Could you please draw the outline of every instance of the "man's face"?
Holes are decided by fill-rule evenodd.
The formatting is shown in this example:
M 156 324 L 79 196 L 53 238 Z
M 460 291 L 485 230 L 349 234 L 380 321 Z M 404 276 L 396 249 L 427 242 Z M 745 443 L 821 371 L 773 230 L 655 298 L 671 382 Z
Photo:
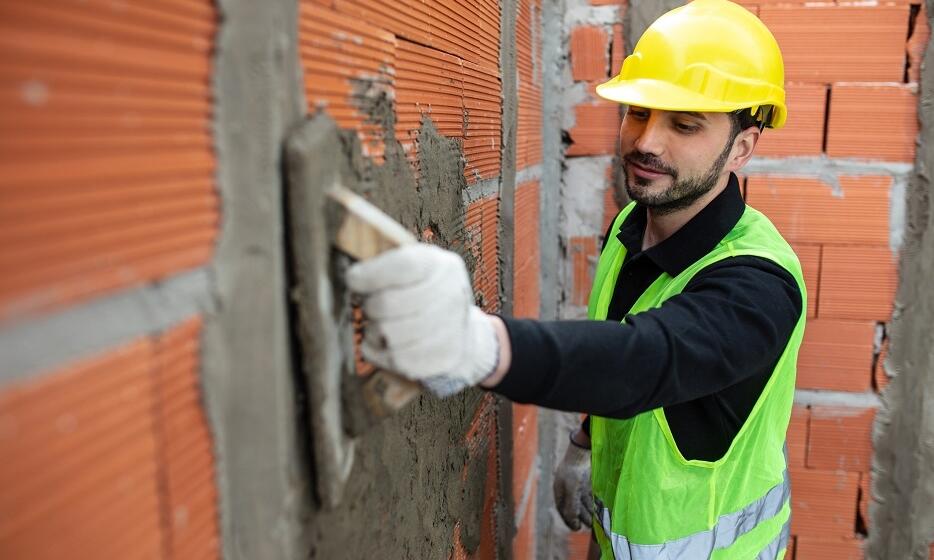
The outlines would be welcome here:
M 626 179 L 626 187 L 630 198 L 652 209 L 657 214 L 665 214 L 687 207 L 718 184 L 732 148 L 731 120 L 727 113 L 703 113 L 673 112 L 630 106 L 623 119 L 620 131 L 620 148 Z

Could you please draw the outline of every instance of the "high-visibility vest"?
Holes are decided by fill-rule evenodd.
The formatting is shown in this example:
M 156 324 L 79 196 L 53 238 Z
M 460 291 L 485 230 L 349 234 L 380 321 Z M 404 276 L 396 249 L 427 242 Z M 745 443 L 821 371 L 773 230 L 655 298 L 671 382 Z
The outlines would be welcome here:
M 663 273 L 638 299 L 629 312 L 633 314 L 657 307 L 681 291 L 700 270 L 723 259 L 738 256 L 756 256 L 775 262 L 794 276 L 802 295 L 802 312 L 790 338 L 758 400 L 724 456 L 716 461 L 688 460 L 679 452 L 662 407 L 623 420 L 592 416 L 590 423 L 592 450 L 592 482 L 595 504 L 593 528 L 604 559 L 630 560 L 655 559 L 698 559 L 774 560 L 783 556 L 788 541 L 790 517 L 789 484 L 784 444 L 793 402 L 797 355 L 804 331 L 806 303 L 805 286 L 799 261 L 789 245 L 764 215 L 748 206 L 737 224 L 712 250 L 675 277 Z M 626 250 L 616 236 L 623 221 L 635 206 L 633 202 L 618 215 L 599 260 L 590 297 L 588 313 L 590 318 L 604 321 Z M 635 361 L 627 375 L 639 375 L 639 363 Z

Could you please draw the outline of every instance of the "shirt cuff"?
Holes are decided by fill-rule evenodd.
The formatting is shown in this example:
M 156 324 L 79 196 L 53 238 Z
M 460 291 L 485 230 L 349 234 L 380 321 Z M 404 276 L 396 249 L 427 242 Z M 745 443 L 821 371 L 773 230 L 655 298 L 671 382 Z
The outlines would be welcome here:
M 510 366 L 500 383 L 490 389 L 516 402 L 523 403 L 534 403 L 539 396 L 548 391 L 554 382 L 555 372 L 559 369 L 558 356 L 552 341 L 540 322 L 532 320 L 511 318 L 499 316 L 505 324 L 511 347 L 511 361 Z

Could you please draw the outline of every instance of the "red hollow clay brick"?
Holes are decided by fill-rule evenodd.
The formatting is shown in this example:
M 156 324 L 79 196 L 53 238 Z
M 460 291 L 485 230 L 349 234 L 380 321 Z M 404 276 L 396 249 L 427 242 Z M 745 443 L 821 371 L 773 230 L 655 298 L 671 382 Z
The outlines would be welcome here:
M 518 101 L 516 132 L 516 165 L 517 171 L 541 162 L 542 122 L 541 110 L 542 105 L 541 82 L 542 84 L 540 57 L 542 36 L 541 31 L 541 0 L 519 0 L 518 5 L 518 16 L 516 24 L 516 53 Z
M 591 539 L 591 531 L 579 531 L 578 532 L 570 533 L 567 538 L 567 542 L 568 550 L 566 558 L 569 560 L 587 560 Z
M 611 47 L 610 76 L 615 76 L 621 69 L 622 63 L 626 55 L 626 48 L 622 24 L 617 23 L 613 25 L 613 31 Z
M 912 31 L 906 46 L 909 61 L 908 76 L 908 81 L 916 83 L 920 81 L 920 76 L 921 64 L 925 50 L 930 39 L 931 32 L 926 12 L 926 3 L 922 2 L 920 5 L 920 10 L 916 17 Z
M 474 259 L 474 265 L 473 286 L 479 300 L 478 304 L 486 311 L 493 312 L 499 309 L 499 250 L 498 246 L 499 208 L 497 196 L 476 201 L 468 207 L 465 224 L 469 247 Z
M 17 318 L 160 278 L 206 262 L 212 252 L 217 222 L 216 192 L 212 194 L 215 163 L 210 128 L 212 109 L 210 82 L 216 16 L 211 4 L 154 8 L 140 3 L 119 9 L 98 0 L 62 7 L 39 3 L 4 3 L 0 17 L 1 57 L 0 82 L 9 85 L 0 96 L 0 201 L 4 234 L 17 239 L 0 241 L 6 249 L 0 265 L 0 320 Z M 199 196 L 178 202 L 178 183 L 187 183 Z M 166 227 L 178 236 L 156 248 L 152 241 L 165 234 Z M 190 219 L 184 232 L 172 226 L 180 211 Z M 97 197 L 102 190 L 121 193 L 104 203 Z M 133 233 L 125 236 L 117 232 L 133 222 Z
M 786 87 L 786 103 L 788 110 L 788 120 L 783 128 L 775 130 L 768 129 L 763 132 L 755 151 L 756 155 L 779 157 L 802 155 L 818 155 L 822 152 L 827 88 L 820 84 L 788 83 Z
M 905 38 L 909 15 L 909 5 L 851 6 L 833 5 L 811 6 L 778 6 L 762 5 L 758 15 L 772 32 L 781 47 L 787 80 L 826 83 L 845 81 L 883 82 L 902 82 L 905 51 Z
M 4 522 L 0 528 L 0 548 L 9 558 L 30 558 L 159 556 L 163 532 L 160 522 L 159 487 L 156 468 L 158 452 L 153 430 L 153 345 L 147 340 L 140 340 L 114 350 L 5 387 L 0 394 L 0 453 L 5 459 L 0 464 L 0 511 L 4 511 Z M 133 535 L 130 541 L 120 536 Z
M 819 279 L 821 246 L 819 245 L 800 243 L 794 243 L 793 248 L 798 258 L 802 268 L 807 294 L 807 318 L 815 317 L 819 299 Z
M 830 539 L 853 539 L 856 516 L 859 473 L 840 471 L 824 471 L 809 469 L 791 468 L 792 503 L 792 533 L 801 537 L 814 537 Z M 801 548 L 801 539 L 797 544 L 799 557 Z
M 575 115 L 575 124 L 569 132 L 572 143 L 566 151 L 567 156 L 601 155 L 612 155 L 616 153 L 620 122 L 619 105 L 612 103 L 598 103 L 577 105 L 574 109 Z
M 538 483 L 538 477 L 533 478 L 528 502 L 523 517 L 518 523 L 515 536 L 513 542 L 513 557 L 517 560 L 534 560 L 536 557 L 536 540 L 537 534 L 535 530 L 536 526 L 535 522 L 537 505 L 536 495 Z
M 539 281 L 540 265 L 539 232 L 539 193 L 540 187 L 538 181 L 517 185 L 515 196 L 514 268 L 514 295 L 513 314 L 518 317 L 535 318 L 539 317 L 540 299 Z
M 834 246 L 828 245 L 823 248 L 820 287 L 820 299 L 819 316 L 823 318 L 832 318 L 883 321 L 887 321 L 891 314 L 895 291 L 897 286 L 897 258 L 887 246 Z
M 512 405 L 513 415 L 513 426 L 512 430 L 513 442 L 513 475 L 512 488 L 514 503 L 519 504 L 523 497 L 527 482 L 536 475 L 534 468 L 536 458 L 538 451 L 537 407 L 533 405 L 514 404 Z
M 202 405 L 204 401 L 200 389 L 199 370 L 201 320 L 193 319 L 171 329 L 157 339 L 157 430 L 160 440 L 160 465 L 163 473 L 169 524 L 167 528 L 168 541 L 172 558 L 192 557 L 196 550 L 198 557 L 215 557 L 219 556 L 218 497 L 215 481 L 212 439 Z
M 869 471 L 872 454 L 872 427 L 876 409 L 828 406 L 813 406 L 811 412 L 807 459 L 807 467 L 812 468 L 830 470 Z
M 832 157 L 846 157 L 879 160 L 913 162 L 915 153 L 915 142 L 918 129 L 918 97 L 913 86 L 890 85 L 836 84 L 832 87 L 827 138 L 827 154 Z
M 792 412 L 786 437 L 788 452 L 788 463 L 789 467 L 804 467 L 807 449 L 808 433 L 808 427 L 810 415 L 810 410 L 804 406 L 794 406 Z
M 380 160 L 383 153 L 383 130 L 368 121 L 367 116 L 358 109 L 370 96 L 380 94 L 393 95 L 393 75 L 396 59 L 396 39 L 393 34 L 374 24 L 371 18 L 363 20 L 302 1 L 300 8 L 299 35 L 299 52 L 305 75 L 305 92 L 311 110 L 323 109 L 336 120 L 341 127 L 357 130 L 365 154 Z M 367 83 L 367 88 L 360 88 L 360 83 Z
M 608 73 L 609 38 L 605 30 L 600 27 L 592 26 L 581 26 L 572 28 L 570 38 L 570 53 L 572 78 L 577 81 L 594 81 L 607 79 Z
M 586 306 L 588 303 L 596 261 L 599 255 L 599 248 L 596 237 L 591 236 L 585 237 L 573 237 L 569 239 L 569 251 L 571 255 L 572 273 L 571 301 L 573 305 Z
M 876 325 L 871 321 L 844 321 L 819 318 L 808 322 L 798 360 L 798 372 L 796 386 L 799 388 L 862 392 L 870 389 L 874 331 Z
M 891 178 L 887 176 L 843 176 L 839 178 L 839 188 L 836 193 L 831 185 L 817 179 L 755 175 L 747 179 L 747 203 L 767 215 L 786 239 L 793 242 L 853 244 L 887 244 L 889 240 L 889 198 L 891 190 Z
M 803 536 L 797 538 L 796 547 L 796 560 L 863 560 L 863 542 L 858 539 L 841 539 L 835 540 Z

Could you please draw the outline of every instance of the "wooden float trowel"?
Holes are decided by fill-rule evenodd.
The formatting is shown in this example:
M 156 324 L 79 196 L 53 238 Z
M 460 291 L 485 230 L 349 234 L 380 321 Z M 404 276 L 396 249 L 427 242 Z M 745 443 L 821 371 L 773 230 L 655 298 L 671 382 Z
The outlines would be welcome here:
M 331 206 L 336 206 L 343 214 L 335 234 L 334 247 L 356 260 L 365 260 L 402 245 L 417 242 L 416 238 L 400 224 L 365 199 L 339 184 L 334 184 L 326 193 Z M 399 410 L 422 392 L 421 384 L 385 370 L 377 370 L 367 378 L 363 385 L 364 397 L 371 412 L 377 417 L 385 417 Z
M 353 321 L 349 309 L 349 296 L 340 284 L 345 262 L 333 258 L 333 247 L 355 259 L 365 259 L 404 244 L 417 242 L 415 237 L 402 226 L 345 186 L 341 177 L 354 177 L 340 130 L 328 116 L 319 114 L 302 122 L 290 132 L 284 144 L 286 241 L 289 273 L 290 326 L 297 350 L 295 356 L 304 381 L 307 413 L 313 450 L 316 495 L 323 506 L 333 508 L 340 504 L 353 464 L 357 439 L 373 423 L 401 409 L 422 391 L 422 385 L 385 371 L 378 371 L 363 379 L 354 376 Z

